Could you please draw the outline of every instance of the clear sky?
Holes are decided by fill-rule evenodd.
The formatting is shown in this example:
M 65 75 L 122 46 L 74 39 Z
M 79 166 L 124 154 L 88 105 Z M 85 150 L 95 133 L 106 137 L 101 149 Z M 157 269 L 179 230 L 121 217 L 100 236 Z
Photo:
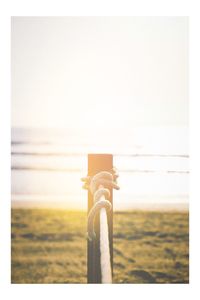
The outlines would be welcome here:
M 27 127 L 37 127 L 92 128 L 102 127 L 117 128 L 128 128 L 136 126 L 187 126 L 188 122 L 188 60 L 188 17 L 12 17 L 12 126 Z

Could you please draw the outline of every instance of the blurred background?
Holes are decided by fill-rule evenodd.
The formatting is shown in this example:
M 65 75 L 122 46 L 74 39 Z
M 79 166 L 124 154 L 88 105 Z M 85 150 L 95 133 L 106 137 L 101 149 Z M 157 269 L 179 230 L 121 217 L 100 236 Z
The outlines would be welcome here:
M 87 209 L 87 193 L 81 189 L 81 183 L 80 178 L 87 174 L 87 153 L 93 153 L 106 152 L 114 154 L 114 163 L 118 170 L 120 175 L 119 179 L 120 191 L 114 192 L 114 209 L 132 209 L 138 207 L 166 208 L 173 207 L 182 209 L 187 207 L 188 201 L 188 180 L 189 170 L 188 163 L 187 134 L 187 129 L 179 128 L 156 129 L 154 128 L 136 129 L 124 135 L 119 131 L 101 136 L 99 132 L 92 136 L 85 131 L 81 136 L 79 132 L 69 130 L 35 129 L 25 129 L 13 128 L 12 134 L 12 203 L 18 205 L 61 206 L 70 208 Z
M 114 163 L 120 174 L 119 182 L 121 190 L 114 195 L 114 210 L 138 207 L 165 207 L 188 208 L 188 176 L 189 172 L 188 155 L 188 63 L 187 59 L 188 51 L 188 22 L 186 17 L 12 17 L 12 204 L 17 206 L 61 206 L 70 208 L 87 209 L 87 195 L 81 188 L 80 177 L 87 175 L 87 153 L 113 153 Z

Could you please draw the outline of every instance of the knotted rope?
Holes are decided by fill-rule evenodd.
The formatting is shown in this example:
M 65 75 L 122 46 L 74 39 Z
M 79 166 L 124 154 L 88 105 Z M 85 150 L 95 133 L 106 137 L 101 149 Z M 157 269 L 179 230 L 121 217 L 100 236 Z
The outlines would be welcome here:
M 112 173 L 104 171 L 97 174 L 93 177 L 88 176 L 81 180 L 85 182 L 83 188 L 90 190 L 93 196 L 94 200 L 94 204 L 90 211 L 88 215 L 88 238 L 90 242 L 97 237 L 94 230 L 94 222 L 96 214 L 99 212 L 100 216 L 100 248 L 101 260 L 100 258 L 101 266 L 101 283 L 112 283 L 112 276 L 110 260 L 109 236 L 106 210 L 111 210 L 112 208 L 110 201 L 106 200 L 110 198 L 110 192 L 108 188 L 120 189 L 117 183 L 117 179 L 118 175 L 113 168 Z

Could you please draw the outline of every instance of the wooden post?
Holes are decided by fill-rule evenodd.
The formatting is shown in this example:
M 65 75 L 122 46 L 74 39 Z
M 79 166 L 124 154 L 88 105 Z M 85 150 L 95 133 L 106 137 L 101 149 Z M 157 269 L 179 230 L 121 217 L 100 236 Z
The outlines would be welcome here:
M 101 279 L 100 256 L 100 241 L 99 236 L 100 230 L 99 217 L 99 213 L 95 219 L 94 227 L 96 235 L 96 239 L 92 241 L 88 241 L 87 262 L 87 275 L 88 283 L 101 283 Z M 113 167 L 113 156 L 110 154 L 88 154 L 88 175 L 93 176 L 102 171 L 108 171 L 110 172 Z M 113 233 L 113 209 L 108 214 L 108 219 L 109 239 L 110 251 L 111 267 L 113 272 L 113 237 L 112 239 Z M 93 197 L 89 190 L 88 195 L 88 214 L 93 205 Z M 112 188 L 110 191 L 110 199 L 107 199 L 112 203 Z

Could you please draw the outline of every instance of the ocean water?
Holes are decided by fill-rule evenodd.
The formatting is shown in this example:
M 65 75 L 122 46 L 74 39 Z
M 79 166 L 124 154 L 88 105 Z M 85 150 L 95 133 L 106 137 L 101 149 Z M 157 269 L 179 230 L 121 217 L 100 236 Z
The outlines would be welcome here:
M 12 156 L 12 178 L 11 182 L 12 198 L 12 203 L 16 205 L 21 203 L 35 205 L 39 203 L 49 205 L 63 205 L 70 208 L 87 209 L 87 192 L 81 188 L 82 184 L 80 178 L 87 174 L 87 153 L 112 153 L 115 167 L 118 168 L 120 191 L 114 191 L 114 209 L 127 209 L 147 205 L 154 207 L 165 204 L 188 205 L 189 183 L 189 162 L 188 139 L 188 128 L 169 128 L 136 128 L 127 132 L 123 132 L 124 129 L 106 132 L 98 131 L 94 133 L 89 131 L 50 129 L 12 128 L 12 142 L 11 146 Z

